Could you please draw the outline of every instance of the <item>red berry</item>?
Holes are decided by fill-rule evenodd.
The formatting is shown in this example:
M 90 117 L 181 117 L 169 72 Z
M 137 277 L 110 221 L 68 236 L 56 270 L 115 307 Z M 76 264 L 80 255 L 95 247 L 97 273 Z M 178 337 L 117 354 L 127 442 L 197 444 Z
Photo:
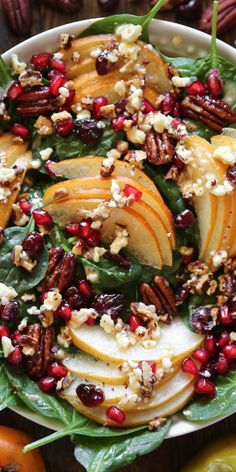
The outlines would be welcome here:
M 229 368 L 229 363 L 225 356 L 222 354 L 221 353 L 215 363 L 215 369 L 217 373 L 222 375 L 228 372 Z
M 236 344 L 229 344 L 224 347 L 222 351 L 225 357 L 230 360 L 235 359 L 236 359 Z
M 77 286 L 81 294 L 86 298 L 91 298 L 93 296 L 93 292 L 92 288 L 90 284 L 86 279 L 83 279 L 79 281 Z
M 112 129 L 116 132 L 120 131 L 124 129 L 124 122 L 126 118 L 123 116 L 118 116 L 118 117 L 111 120 L 111 125 Z
M 88 384 L 82 383 L 81 385 L 80 383 L 76 389 L 76 392 L 80 400 L 85 406 L 90 407 L 97 407 L 101 405 L 104 401 L 105 397 L 104 393 L 102 389 L 93 384 Z
M 56 385 L 56 381 L 54 377 L 49 376 L 45 376 L 40 379 L 38 384 L 40 389 L 44 392 L 47 393 L 51 391 L 55 386 Z
M 63 75 L 55 75 L 51 80 L 50 78 L 49 87 L 50 91 L 52 95 L 58 96 L 60 92 L 59 91 L 60 88 L 65 84 L 67 80 L 66 79 Z
M 142 191 L 138 190 L 137 188 L 132 186 L 133 185 L 126 184 L 124 188 L 123 187 L 123 192 L 126 197 L 132 196 L 135 202 L 140 201 L 140 200 L 142 196 Z
M 63 137 L 68 136 L 72 131 L 74 127 L 74 123 L 72 118 L 68 118 L 60 121 L 57 121 L 54 126 L 57 133 L 59 135 Z
M 182 362 L 181 367 L 184 373 L 192 374 L 193 375 L 197 375 L 199 374 L 199 370 L 196 365 L 194 361 L 189 357 L 186 357 Z
M 69 305 L 68 304 L 64 304 L 60 306 L 57 311 L 56 314 L 63 318 L 66 322 L 69 322 L 71 318 L 71 309 Z
M 69 90 L 69 95 L 66 99 L 66 100 L 64 104 L 66 106 L 71 106 L 73 102 L 76 92 L 75 89 L 71 88 L 67 90 Z
M 186 88 L 189 95 L 195 95 L 193 96 L 200 95 L 205 95 L 206 93 L 207 88 L 206 87 L 203 83 L 203 82 L 199 80 L 195 80 Z
M 32 232 L 28 233 L 27 233 L 24 238 L 22 242 L 22 247 L 23 249 L 31 259 L 37 257 L 41 252 L 43 248 L 43 238 L 41 234 L 35 231 Z
M 231 325 L 233 322 L 233 318 L 231 314 L 229 313 L 229 309 L 227 305 L 223 305 L 220 307 L 219 314 L 219 318 L 221 325 L 226 326 Z
M 21 209 L 25 214 L 29 215 L 31 210 L 32 205 L 31 204 L 29 200 L 24 199 L 20 199 L 17 203 L 18 203 Z
M 107 103 L 109 103 L 107 98 L 103 96 L 98 96 L 97 98 L 96 96 L 93 102 L 93 114 L 96 119 L 99 119 L 102 115 L 100 108 L 109 104 Z
M 194 223 L 195 219 L 195 217 L 192 211 L 186 209 L 180 213 L 175 217 L 175 226 L 180 229 L 184 229 L 188 228 Z
M 174 109 L 176 104 L 176 99 L 173 94 L 172 94 L 168 92 L 166 94 L 165 92 L 164 98 L 160 104 L 160 109 L 162 113 L 167 114 L 171 114 L 171 111 L 172 113 Z
M 10 330 L 5 326 L 4 325 L 0 325 L 0 340 L 3 336 L 8 337 L 10 338 L 11 336 Z
M 53 363 L 48 364 L 47 369 L 47 374 L 50 376 L 55 378 L 56 379 L 60 379 L 67 376 L 68 370 L 61 364 L 57 362 L 53 362 Z
M 195 383 L 194 388 L 195 392 L 199 394 L 202 394 L 214 396 L 215 392 L 215 385 L 209 380 L 205 378 L 199 378 Z
M 23 361 L 23 356 L 22 351 L 20 346 L 16 346 L 13 352 L 7 357 L 7 361 L 13 366 L 15 367 L 19 367 L 22 365 Z
M 91 247 L 95 247 L 96 246 L 100 243 L 101 237 L 100 231 L 98 230 L 92 229 L 90 232 L 89 236 L 86 239 L 86 244 Z
M 89 236 L 90 236 L 91 232 L 92 219 L 88 219 L 90 218 L 81 220 L 80 225 L 79 223 L 80 233 L 80 237 L 81 237 L 86 240 Z
M 142 112 L 145 114 L 147 114 L 151 112 L 155 112 L 157 111 L 156 107 L 151 104 L 147 99 L 144 99 L 142 103 Z
M 52 224 L 53 222 L 52 218 L 48 212 L 44 210 L 39 209 L 35 209 L 32 214 L 35 222 L 38 226 L 43 225 L 47 226 Z
M 31 58 L 31 63 L 34 67 L 36 69 L 42 69 L 48 66 L 51 56 L 51 54 L 46 52 L 44 53 L 34 54 Z
M 224 346 L 230 343 L 230 337 L 229 332 L 225 331 L 224 331 L 220 333 L 219 336 L 218 340 L 217 345 L 220 350 L 223 349 Z
M 210 93 L 213 98 L 218 98 L 222 95 L 223 85 L 220 71 L 218 70 L 220 69 L 213 69 L 209 72 L 207 82 L 208 89 Z
M 30 129 L 25 125 L 18 123 L 14 123 L 11 128 L 11 131 L 14 135 L 19 136 L 24 139 L 25 138 L 27 138 L 30 134 Z
M 51 69 L 58 71 L 61 73 L 63 73 L 65 70 L 65 65 L 63 61 L 58 59 L 54 59 L 53 56 L 51 59 L 50 57 L 49 64 Z
M 81 230 L 80 223 L 68 223 L 65 228 L 67 233 L 72 236 L 81 236 Z
M 201 363 L 206 363 L 209 359 L 209 354 L 206 349 L 202 347 L 196 350 L 192 353 L 192 356 L 193 358 Z
M 86 324 L 90 326 L 92 326 L 96 324 L 96 319 L 91 316 L 89 316 L 86 321 Z
M 124 412 L 119 408 L 115 406 L 111 406 L 107 408 L 106 413 L 107 417 L 111 420 L 119 424 L 121 424 L 125 422 L 126 416 Z
M 205 342 L 204 345 L 211 358 L 212 357 L 216 354 L 217 349 L 216 342 L 216 341 L 213 335 L 209 335 L 205 338 Z
M 24 89 L 21 85 L 20 83 L 14 82 L 10 85 L 10 86 L 7 91 L 7 96 L 10 100 L 14 100 L 18 98 L 24 91 Z
M 136 329 L 140 326 L 142 326 L 142 320 L 138 315 L 132 314 L 131 314 L 129 318 L 129 324 L 132 331 L 136 331 Z

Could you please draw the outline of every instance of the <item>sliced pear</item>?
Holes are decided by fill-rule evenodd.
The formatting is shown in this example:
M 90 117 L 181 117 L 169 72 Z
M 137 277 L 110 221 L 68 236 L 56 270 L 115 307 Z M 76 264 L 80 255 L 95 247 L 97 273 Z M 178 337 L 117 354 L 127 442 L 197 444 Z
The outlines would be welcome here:
M 3 152 L 12 145 L 13 141 L 13 140 L 15 137 L 14 135 L 9 132 L 7 133 L 5 133 L 0 136 L 0 150 L 1 154 Z
M 115 335 L 106 333 L 100 326 L 89 326 L 85 324 L 78 329 L 74 329 L 68 324 L 74 344 L 80 349 L 105 361 L 119 364 L 125 361 L 133 361 L 152 360 L 158 362 L 162 359 L 166 351 L 173 353 L 173 362 L 176 362 L 197 348 L 201 344 L 203 337 L 190 331 L 184 324 L 180 317 L 175 317 L 170 325 L 161 325 L 161 336 L 154 348 L 150 349 L 145 349 L 141 344 L 137 344 L 128 348 L 127 350 L 121 351 L 118 346 Z
M 141 263 L 156 267 L 162 267 L 163 262 L 153 229 L 149 226 L 145 219 L 131 208 L 124 207 L 123 209 L 117 208 L 112 209 L 110 217 L 104 222 L 101 232 L 101 238 L 104 243 L 111 243 L 115 238 L 115 229 L 117 224 L 126 226 L 129 233 L 129 238 L 128 249 L 137 259 Z M 77 210 L 81 209 L 90 211 L 96 208 L 101 204 L 104 203 L 104 200 L 94 199 L 74 199 L 50 204 L 44 208 L 53 216 L 54 221 L 62 225 L 72 221 L 75 222 L 82 220 Z
M 64 392 L 60 393 L 60 396 L 69 402 L 74 408 L 87 417 L 101 424 L 105 425 L 109 425 L 115 427 L 126 427 L 142 425 L 147 424 L 152 420 L 158 417 L 166 417 L 171 415 L 175 413 L 181 409 L 189 400 L 192 397 L 194 389 L 193 387 L 193 383 L 192 383 L 183 390 L 183 391 L 159 407 L 149 410 L 138 412 L 132 413 L 126 412 L 126 418 L 125 422 L 120 425 L 114 422 L 107 417 L 106 412 L 106 408 L 103 407 L 91 408 L 86 407 L 80 403 L 77 396 L 67 397 Z

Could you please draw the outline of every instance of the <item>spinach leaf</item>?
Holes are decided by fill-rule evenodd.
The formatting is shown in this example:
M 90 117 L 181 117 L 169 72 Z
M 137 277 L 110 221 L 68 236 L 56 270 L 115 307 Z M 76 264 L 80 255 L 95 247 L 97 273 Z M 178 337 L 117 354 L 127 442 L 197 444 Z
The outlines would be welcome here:
M 167 63 L 171 63 L 176 69 L 179 73 L 181 77 L 189 77 L 194 76 L 194 68 L 195 62 L 196 60 L 192 58 L 182 57 L 172 58 L 167 56 L 163 54 L 161 54 L 163 60 Z
M 188 133 L 190 136 L 195 135 L 202 137 L 209 141 L 211 140 L 211 137 L 215 135 L 215 131 L 209 128 L 205 125 L 199 122 L 194 121 L 189 119 L 186 119 L 183 121 L 191 124 L 193 129 L 188 130 Z
M 167 278 L 170 283 L 173 287 L 177 287 L 179 283 L 178 279 L 176 279 L 176 273 L 179 271 L 182 260 L 182 256 L 177 252 L 173 252 L 173 263 L 171 267 L 167 266 L 162 266 L 164 267 L 160 270 L 149 266 L 142 265 L 142 273 L 141 278 L 142 282 L 150 283 L 154 276 L 157 275 L 161 275 Z
M 0 411 L 6 408 L 16 405 L 16 401 L 14 393 L 11 385 L 9 381 L 6 373 L 4 364 L 2 363 L 0 366 L 0 387 L 1 385 L 0 392 Z
M 176 229 L 176 243 L 177 247 L 184 246 L 194 246 L 198 248 L 200 245 L 200 232 L 198 222 L 196 219 L 195 222 L 188 228 L 184 230 L 184 231 L 180 229 Z
M 140 25 L 142 28 L 142 39 L 148 43 L 148 31 L 150 22 L 154 18 L 156 14 L 160 9 L 166 2 L 166 0 L 159 0 L 156 4 L 148 14 L 144 16 L 139 16 L 128 14 L 117 15 L 109 16 L 101 20 L 99 20 L 93 23 L 86 29 L 81 33 L 80 37 L 99 34 L 113 34 L 117 26 L 123 24 L 128 24 Z
M 9 68 L 6 64 L 1 55 L 0 56 L 0 87 L 6 89 L 9 85 L 12 80 L 11 74 L 10 73 Z
M 6 229 L 4 235 L 4 241 L 1 247 L 0 258 L 0 280 L 12 287 L 20 294 L 36 286 L 43 278 L 46 272 L 48 264 L 48 254 L 45 244 L 37 260 L 37 264 L 31 273 L 27 271 L 23 268 L 17 267 L 12 263 L 12 251 L 16 245 L 21 245 L 21 243 L 27 233 L 33 231 L 35 225 L 32 217 L 31 219 L 26 227 L 19 227 L 15 226 Z
M 89 269 L 98 272 L 98 282 L 96 285 L 100 288 L 112 289 L 131 282 L 136 280 L 140 280 L 142 272 L 141 266 L 135 258 L 129 255 L 129 259 L 131 260 L 131 265 L 130 269 L 126 269 L 121 267 L 116 264 L 111 260 L 105 257 L 101 258 L 98 264 L 90 261 L 84 258 L 79 258 L 82 263 L 85 271 Z
M 148 453 L 159 447 L 165 438 L 169 430 L 171 423 L 170 418 L 165 425 L 160 430 L 151 432 L 147 430 L 124 437 L 105 439 L 100 438 L 96 440 L 93 438 L 78 436 L 74 438 L 75 448 L 75 457 L 85 468 L 87 472 L 107 472 L 112 471 L 129 464 L 137 457 Z
M 236 410 L 236 371 L 232 371 L 224 376 L 219 376 L 216 382 L 216 394 L 214 398 L 207 401 L 200 398 L 194 398 L 186 408 L 192 414 L 185 418 L 195 422 L 206 421 L 211 420 L 217 418 L 222 415 L 226 415 L 234 413 Z

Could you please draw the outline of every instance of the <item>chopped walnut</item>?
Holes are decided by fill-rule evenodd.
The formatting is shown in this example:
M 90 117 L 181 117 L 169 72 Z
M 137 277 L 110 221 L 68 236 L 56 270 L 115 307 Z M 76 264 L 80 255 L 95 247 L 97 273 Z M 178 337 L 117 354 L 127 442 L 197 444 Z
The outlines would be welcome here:
M 153 305 L 147 305 L 142 302 L 136 303 L 138 302 L 133 302 L 135 303 L 131 303 L 130 308 L 133 313 L 140 316 L 144 321 L 151 320 L 153 320 L 158 321 L 158 317 L 156 313 L 156 307 Z
M 12 253 L 12 260 L 13 264 L 17 267 L 22 267 L 28 271 L 28 272 L 32 272 L 33 268 L 37 265 L 37 261 L 35 260 L 36 261 L 31 260 L 25 251 L 23 251 L 23 249 L 21 245 L 16 245 Z
M 149 427 L 147 428 L 151 431 L 155 430 L 159 430 L 161 427 L 165 425 L 167 420 L 165 419 L 167 418 L 157 417 L 158 418 L 153 418 L 155 419 L 149 422 Z

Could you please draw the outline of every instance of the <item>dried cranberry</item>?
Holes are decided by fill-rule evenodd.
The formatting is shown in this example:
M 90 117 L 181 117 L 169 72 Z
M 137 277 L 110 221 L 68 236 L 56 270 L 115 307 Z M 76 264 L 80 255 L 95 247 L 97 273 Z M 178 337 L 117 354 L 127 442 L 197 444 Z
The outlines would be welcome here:
M 14 123 L 11 128 L 11 132 L 15 135 L 21 137 L 23 139 L 28 138 L 30 134 L 30 130 L 27 126 L 20 123 Z
M 200 373 L 201 377 L 203 377 L 209 379 L 213 379 L 215 378 L 217 374 L 215 366 L 215 360 L 213 359 L 211 359 L 205 363 L 201 366 Z
M 102 293 L 102 294 L 96 296 L 91 307 L 100 315 L 106 314 L 111 316 L 112 317 L 114 321 L 121 315 L 124 305 L 124 295 L 122 294 L 106 294 Z
M 215 363 L 215 369 L 217 373 L 222 375 L 228 372 L 229 370 L 229 363 L 225 356 L 222 354 L 221 353 Z
M 18 98 L 24 91 L 24 89 L 21 85 L 20 83 L 14 82 L 10 85 L 10 86 L 7 91 L 7 96 L 10 100 L 14 100 Z
M 47 393 L 51 391 L 55 386 L 56 385 L 56 381 L 54 377 L 48 376 L 44 376 L 46 377 L 42 377 L 39 381 L 39 387 L 43 392 Z
M 72 118 L 68 118 L 63 120 L 62 120 L 55 123 L 54 127 L 58 135 L 63 137 L 67 136 L 73 131 L 74 127 L 74 123 Z
M 32 214 L 35 222 L 38 226 L 44 225 L 47 226 L 52 224 L 53 222 L 52 218 L 47 211 L 39 209 L 35 209 Z
M 93 102 L 93 114 L 96 119 L 99 119 L 102 115 L 101 111 L 101 107 L 108 105 L 108 103 L 109 103 L 107 98 L 103 96 L 98 96 L 97 98 L 96 96 Z
M 232 166 L 229 166 L 226 172 L 226 175 L 228 179 L 229 179 L 231 183 L 236 184 L 236 165 Z
M 160 104 L 160 109 L 162 113 L 167 114 L 171 114 L 172 110 L 173 111 L 176 104 L 176 99 L 174 95 L 168 92 L 166 93 L 165 93 L 164 97 L 161 103 Z
M 61 364 L 57 362 L 53 362 L 53 363 L 48 364 L 47 369 L 47 374 L 52 377 L 56 379 L 60 379 L 67 376 L 68 371 L 66 367 L 65 367 Z
M 219 69 L 213 69 L 209 72 L 207 82 L 208 89 L 212 97 L 217 99 L 217 98 L 221 97 L 223 89 L 223 84 L 220 71 Z
M 142 197 L 142 191 L 139 190 L 135 187 L 131 185 L 127 184 L 126 184 L 123 189 L 123 192 L 126 197 L 128 197 L 132 196 L 135 202 L 140 201 Z
M 119 1 L 120 0 L 98 0 L 98 2 L 99 6 L 105 10 L 109 10 L 108 11 L 114 8 L 118 5 Z
M 127 269 L 130 269 L 132 264 L 130 260 L 120 252 L 119 254 L 114 254 L 110 252 L 112 251 L 107 251 L 106 256 L 107 257 L 112 260 L 118 265 Z
M 101 405 L 104 401 L 105 397 L 104 393 L 102 389 L 93 384 L 87 384 L 83 383 L 79 385 L 78 385 L 76 389 L 76 393 L 79 398 L 84 405 L 88 407 L 97 407 Z
M 115 65 L 115 63 L 110 61 L 108 57 L 110 52 L 106 49 L 99 54 L 99 55 L 96 60 L 96 68 L 98 75 L 104 75 L 108 74 Z
M 20 199 L 17 203 L 18 203 L 21 209 L 25 214 L 30 215 L 30 213 L 32 206 L 29 200 L 24 199 Z
M 190 324 L 193 330 L 198 333 L 208 333 L 213 331 L 215 327 L 215 324 L 213 320 L 211 315 L 211 311 L 208 307 L 204 306 L 200 306 L 193 309 L 190 315 Z
M 180 229 L 186 229 L 190 227 L 194 222 L 195 221 L 195 217 L 192 211 L 186 209 L 180 213 L 175 217 L 175 226 Z
M 92 288 L 90 284 L 86 279 L 83 279 L 78 282 L 78 288 L 82 295 L 86 298 L 91 298 L 93 296 L 93 292 Z
M 0 340 L 3 336 L 8 337 L 9 337 L 10 339 L 11 335 L 9 328 L 3 325 L 0 325 Z
M 124 122 L 126 118 L 124 117 L 126 116 L 118 116 L 118 117 L 111 120 L 111 126 L 113 130 L 113 131 L 117 132 L 123 130 L 124 128 Z
M 209 354 L 205 348 L 201 347 L 202 348 L 199 348 L 192 353 L 192 356 L 193 358 L 201 363 L 206 363 L 209 359 Z
M 195 383 L 194 388 L 195 392 L 199 394 L 209 395 L 214 396 L 215 392 L 215 385 L 209 380 L 205 378 L 199 378 Z
M 8 322 L 13 321 L 17 319 L 20 313 L 19 304 L 19 302 L 15 300 L 12 300 L 14 301 L 10 301 L 7 305 L 6 304 L 3 308 L 1 312 L 1 318 L 3 321 Z
M 124 115 L 126 112 L 126 107 L 128 103 L 128 99 L 124 98 L 126 99 L 121 99 L 115 103 L 115 112 L 117 116 Z
M 195 21 L 200 18 L 202 11 L 202 0 L 186 0 L 182 2 L 177 6 L 177 13 L 183 18 L 188 21 Z
M 206 93 L 207 88 L 206 87 L 201 80 L 194 80 L 186 89 L 188 94 L 191 95 L 195 95 L 193 96 L 200 95 L 205 95 Z
M 75 121 L 75 126 L 74 131 L 78 138 L 83 142 L 87 144 L 96 144 L 101 138 L 103 134 L 103 128 L 98 126 L 98 122 L 94 119 L 83 119 L 85 120 L 81 120 Z
M 43 246 L 43 239 L 42 235 L 37 232 L 33 231 L 33 232 L 26 234 L 25 238 L 23 239 L 22 244 L 23 249 L 27 254 L 30 258 L 38 257 L 42 250 Z
M 186 357 L 182 362 L 181 367 L 184 373 L 192 374 L 193 375 L 197 375 L 199 374 L 199 370 L 196 365 L 194 361 L 189 357 Z
M 51 56 L 51 54 L 46 52 L 42 53 L 34 54 L 31 58 L 31 63 L 34 67 L 36 69 L 42 69 L 48 66 Z
M 141 326 L 142 326 L 142 318 L 141 320 L 140 316 L 133 314 L 131 314 L 128 321 L 131 329 L 132 331 L 136 331 L 137 328 Z
M 107 408 L 106 413 L 107 417 L 111 420 L 119 424 L 125 423 L 124 422 L 126 418 L 125 412 L 119 408 L 115 406 L 111 406 Z
M 76 309 L 80 309 L 83 305 L 83 299 L 77 287 L 73 286 L 72 286 L 68 288 L 65 293 L 65 298 L 71 308 Z
M 189 294 L 189 287 L 185 284 L 181 284 L 177 289 L 175 293 L 175 298 L 176 304 L 177 306 L 183 303 L 188 298 Z

